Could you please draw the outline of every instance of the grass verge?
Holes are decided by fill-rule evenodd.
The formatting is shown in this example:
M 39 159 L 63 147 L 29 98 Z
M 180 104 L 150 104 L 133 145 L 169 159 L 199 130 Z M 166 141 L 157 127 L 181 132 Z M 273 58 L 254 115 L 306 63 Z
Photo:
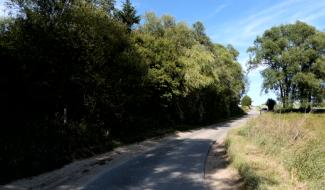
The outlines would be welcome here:
M 325 114 L 280 114 L 266 113 L 257 118 L 250 120 L 246 126 L 233 130 L 228 136 L 226 142 L 228 154 L 231 157 L 232 165 L 238 169 L 244 180 L 245 185 L 247 189 L 310 189 L 314 190 L 325 189 Z

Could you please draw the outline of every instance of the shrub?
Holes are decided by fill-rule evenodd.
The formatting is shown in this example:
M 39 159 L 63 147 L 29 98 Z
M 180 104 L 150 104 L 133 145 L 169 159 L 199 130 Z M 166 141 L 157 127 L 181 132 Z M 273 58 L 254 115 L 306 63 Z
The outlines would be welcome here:
M 267 107 L 268 105 L 268 110 L 271 111 L 273 111 L 276 104 L 276 101 L 272 99 L 268 99 L 266 103 Z

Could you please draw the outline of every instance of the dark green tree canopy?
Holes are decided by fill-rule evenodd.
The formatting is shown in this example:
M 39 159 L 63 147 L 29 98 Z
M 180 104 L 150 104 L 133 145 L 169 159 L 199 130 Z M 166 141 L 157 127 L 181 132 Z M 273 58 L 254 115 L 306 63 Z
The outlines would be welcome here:
M 0 127 L 0 167 L 5 176 L 0 178 L 0 182 L 38 173 L 61 166 L 74 159 L 100 152 L 115 147 L 116 143 L 128 143 L 142 140 L 146 137 L 152 137 L 164 131 L 173 131 L 178 124 L 205 124 L 243 112 L 237 107 L 245 87 L 243 71 L 237 60 L 238 53 L 232 46 L 214 45 L 205 33 L 203 23 L 197 23 L 193 28 L 182 22 L 177 22 L 174 17 L 167 15 L 158 18 L 154 13 L 145 14 L 143 24 L 131 31 L 133 24 L 138 23 L 139 19 L 129 0 L 125 2 L 122 10 L 117 13 L 119 19 L 111 15 L 114 9 L 114 1 L 106 0 L 11 0 L 18 12 L 14 17 L 4 19 L 0 18 L 0 86 L 3 90 L 0 94 L 1 105 L 9 105 L 3 109 L 8 113 L 11 122 Z
M 213 46 L 212 43 L 209 38 L 206 34 L 205 32 L 205 28 L 202 22 L 199 21 L 195 23 L 194 22 L 193 27 L 194 33 L 196 40 L 200 42 L 202 44 L 208 47 L 211 46 Z
M 125 0 L 124 4 L 123 2 L 122 10 L 117 10 L 116 12 L 116 16 L 119 20 L 127 25 L 129 31 L 131 31 L 132 27 L 136 24 L 139 24 L 140 20 L 140 16 L 137 15 L 136 10 L 132 5 L 130 0 Z
M 273 111 L 276 104 L 276 101 L 272 99 L 268 99 L 265 104 L 267 105 L 268 109 L 268 111 Z
M 302 106 L 305 103 L 309 104 L 313 103 L 322 102 L 325 96 L 324 92 L 324 88 L 321 87 L 321 82 L 325 80 L 324 73 L 325 57 L 325 36 L 324 32 L 318 31 L 313 27 L 305 23 L 299 21 L 294 24 L 290 24 L 274 27 L 264 32 L 264 33 L 261 37 L 257 37 L 253 46 L 248 49 L 250 56 L 249 66 L 251 70 L 260 66 L 264 66 L 266 68 L 261 72 L 264 79 L 263 87 L 266 92 L 270 90 L 274 91 L 282 102 L 284 107 L 290 107 L 296 101 L 300 101 Z

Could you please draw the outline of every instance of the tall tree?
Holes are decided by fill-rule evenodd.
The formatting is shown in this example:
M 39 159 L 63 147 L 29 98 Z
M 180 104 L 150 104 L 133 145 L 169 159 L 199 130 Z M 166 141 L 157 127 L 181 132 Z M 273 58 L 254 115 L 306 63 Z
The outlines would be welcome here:
M 213 46 L 208 36 L 207 36 L 205 32 L 205 28 L 202 22 L 198 21 L 193 24 L 193 26 L 194 34 L 196 39 L 199 43 L 208 47 L 212 47 Z
M 236 59 L 238 55 L 235 49 L 225 47 L 221 45 L 213 45 L 205 34 L 203 23 L 197 23 L 194 28 L 190 28 L 184 23 L 175 23 L 174 19 L 170 16 L 164 16 L 160 19 L 153 13 L 148 13 L 145 17 L 144 25 L 139 28 L 135 33 L 137 37 L 137 48 L 142 54 L 145 59 L 143 62 L 147 63 L 149 67 L 148 72 L 148 86 L 152 86 L 151 93 L 159 99 L 159 104 L 178 120 L 194 122 L 212 120 L 218 117 L 225 117 L 233 114 L 239 102 L 240 96 L 243 90 L 243 74 L 240 66 Z M 202 37 L 209 43 L 203 43 L 201 36 Z M 218 108 L 223 107 L 223 109 Z
M 241 105 L 244 106 L 246 106 L 250 107 L 252 103 L 252 99 L 247 95 L 246 95 L 242 98 L 241 103 Z
M 325 79 L 324 74 L 325 38 L 324 32 L 320 32 L 313 27 L 305 23 L 299 21 L 294 24 L 290 24 L 274 27 L 264 32 L 263 37 L 257 37 L 253 46 L 248 49 L 250 56 L 249 67 L 252 69 L 261 66 L 267 67 L 261 72 L 264 79 L 263 87 L 266 92 L 272 90 L 276 92 L 283 104 L 285 108 L 292 106 L 294 101 L 300 101 L 302 106 L 304 103 L 311 104 L 314 98 L 314 102 L 319 101 L 324 97 L 324 89 L 322 89 L 321 84 Z
M 130 0 L 125 0 L 125 2 L 123 4 L 122 10 L 118 10 L 116 13 L 116 17 L 121 21 L 127 25 L 129 33 L 132 29 L 132 28 L 135 24 L 139 24 L 140 20 L 140 16 L 137 15 L 135 7 L 133 7 Z
M 6 173 L 6 177 L 1 177 L 0 181 L 40 172 L 65 163 L 70 160 L 75 151 L 92 146 L 108 144 L 112 136 L 127 131 L 119 126 L 125 126 L 134 110 L 139 110 L 133 102 L 138 103 L 139 89 L 145 70 L 138 61 L 138 56 L 133 48 L 125 26 L 108 15 L 102 8 L 84 0 L 71 0 L 69 4 L 63 5 L 61 0 L 19 0 L 19 14 L 10 20 L 0 21 L 0 57 L 1 73 L 9 73 L 0 77 L 4 80 L 0 84 L 3 88 L 3 82 L 8 82 L 8 110 L 11 122 L 0 128 L 0 164 L 1 172 Z M 29 166 L 25 163 L 34 163 Z

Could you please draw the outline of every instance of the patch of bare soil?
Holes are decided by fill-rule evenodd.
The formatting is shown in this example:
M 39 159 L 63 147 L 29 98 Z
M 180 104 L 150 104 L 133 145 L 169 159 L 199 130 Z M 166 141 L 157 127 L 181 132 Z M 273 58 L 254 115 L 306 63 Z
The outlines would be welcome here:
M 228 156 L 227 157 L 225 146 L 223 141 L 219 142 L 216 142 L 212 145 L 207 158 L 205 168 L 205 180 L 208 186 L 213 190 L 238 190 L 243 189 L 243 183 L 239 174 L 238 175 L 238 171 L 230 166 L 230 162 Z

